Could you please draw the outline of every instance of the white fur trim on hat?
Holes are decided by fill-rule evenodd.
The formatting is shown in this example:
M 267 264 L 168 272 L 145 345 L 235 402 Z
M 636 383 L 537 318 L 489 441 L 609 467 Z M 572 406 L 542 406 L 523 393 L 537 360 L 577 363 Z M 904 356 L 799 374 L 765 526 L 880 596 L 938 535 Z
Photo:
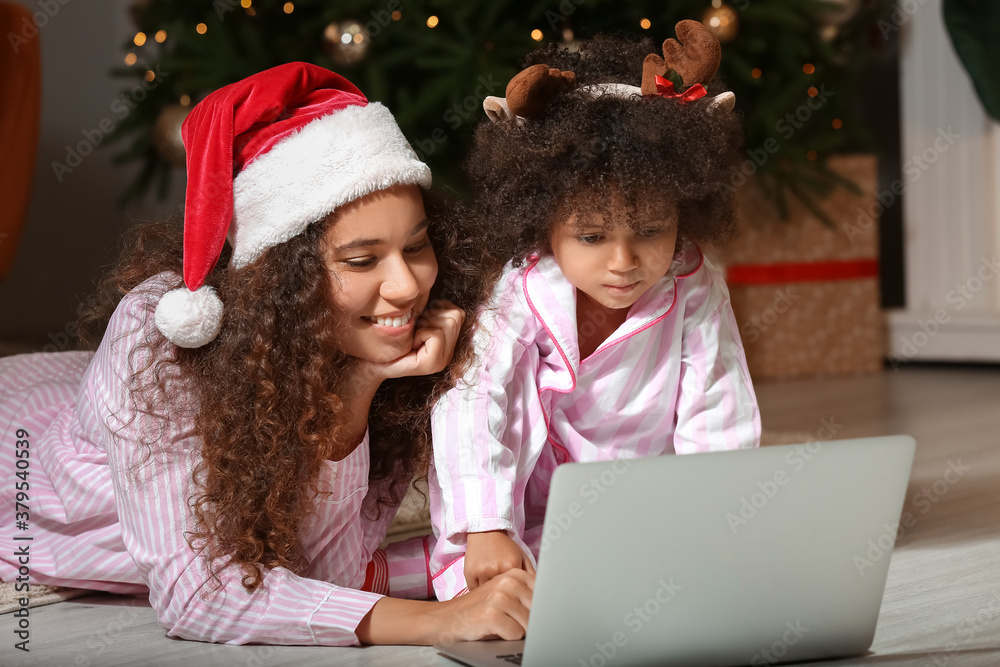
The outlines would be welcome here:
M 192 348 L 200 347 L 215 339 L 220 329 L 224 306 L 212 287 L 205 285 L 192 292 L 184 287 L 166 292 L 160 299 L 155 310 L 154 320 L 157 327 L 166 338 L 179 347 Z
M 351 106 L 311 122 L 252 161 L 234 179 L 234 212 L 230 236 L 234 249 L 230 265 L 236 268 L 245 266 L 261 255 L 266 249 L 297 236 L 311 223 L 324 217 L 339 207 L 368 194 L 400 184 L 416 184 L 429 189 L 431 182 L 430 170 L 417 156 L 405 138 L 388 109 L 375 101 L 363 106 Z

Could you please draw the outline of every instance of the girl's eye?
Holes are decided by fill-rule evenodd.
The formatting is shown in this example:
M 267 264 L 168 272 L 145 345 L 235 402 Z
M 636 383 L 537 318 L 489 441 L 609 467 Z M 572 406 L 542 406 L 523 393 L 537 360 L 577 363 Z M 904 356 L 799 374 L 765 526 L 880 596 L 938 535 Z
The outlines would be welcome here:
M 600 241 L 602 235 L 585 235 L 577 237 L 578 241 L 586 245 L 590 245 L 595 244 Z
M 652 229 L 644 229 L 637 233 L 637 236 L 641 239 L 651 239 L 655 238 L 659 236 L 663 233 L 663 230 L 659 228 L 654 228 Z

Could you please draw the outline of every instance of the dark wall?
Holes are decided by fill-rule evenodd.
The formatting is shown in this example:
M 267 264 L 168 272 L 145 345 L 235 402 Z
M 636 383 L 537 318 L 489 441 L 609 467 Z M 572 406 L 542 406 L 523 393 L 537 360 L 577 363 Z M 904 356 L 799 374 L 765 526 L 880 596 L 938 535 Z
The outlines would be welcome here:
M 109 71 L 123 62 L 122 44 L 136 33 L 126 11 L 133 0 L 51 2 L 50 15 L 36 2 L 16 0 L 20 4 L 40 14 L 43 82 L 42 117 L 32 195 L 23 233 L 11 273 L 0 284 L 0 341 L 20 343 L 32 350 L 59 343 L 81 300 L 88 294 L 100 267 L 111 261 L 121 233 L 132 219 L 159 216 L 161 211 L 174 211 L 182 199 L 182 189 L 176 186 L 170 202 L 149 201 L 122 208 L 116 202 L 135 174 L 135 167 L 112 165 L 111 158 L 124 144 L 96 148 L 68 172 L 55 173 L 53 163 L 67 164 L 67 146 L 86 150 L 103 126 L 121 121 L 113 105 L 125 86 L 124 80 L 111 78 Z M 0 48 L 10 48 L 9 40 L 4 38 Z

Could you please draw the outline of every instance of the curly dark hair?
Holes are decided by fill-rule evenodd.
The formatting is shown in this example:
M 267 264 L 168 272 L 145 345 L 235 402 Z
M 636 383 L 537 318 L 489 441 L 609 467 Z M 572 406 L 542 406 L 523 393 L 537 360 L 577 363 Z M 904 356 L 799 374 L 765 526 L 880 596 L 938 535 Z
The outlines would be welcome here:
M 350 453 L 338 437 L 344 406 L 339 397 L 352 376 L 355 361 L 340 350 L 340 325 L 330 302 L 332 282 L 318 247 L 331 217 L 315 222 L 293 239 L 267 249 L 259 259 L 238 270 L 226 269 L 231 252 L 228 246 L 206 282 L 216 289 L 225 306 L 219 337 L 201 348 L 177 348 L 157 331 L 129 353 L 130 391 L 137 412 L 158 418 L 161 432 L 169 421 L 189 414 L 202 443 L 189 500 L 197 525 L 188 534 L 189 543 L 205 550 L 213 577 L 229 564 L 243 569 L 242 585 L 252 591 L 262 584 L 265 570 L 280 566 L 302 574 L 307 568 L 300 538 L 304 518 L 312 511 L 319 474 L 326 458 L 339 459 Z M 471 356 L 469 317 L 461 332 L 451 368 L 434 375 L 386 380 L 379 389 L 369 413 L 371 464 L 369 480 L 382 491 L 374 512 L 398 505 L 407 482 L 425 471 L 429 458 L 429 410 Z M 96 349 L 121 298 L 149 277 L 167 270 L 177 274 L 171 288 L 181 287 L 183 230 L 177 221 L 139 224 L 128 232 L 118 264 L 105 276 L 77 322 L 82 349 Z M 448 203 L 424 194 L 430 235 L 440 267 L 431 299 L 445 298 L 462 307 L 482 292 L 482 245 L 456 225 Z M 198 400 L 191 402 L 177 392 L 176 379 Z M 157 434 L 144 443 L 148 455 L 156 445 Z M 184 412 L 195 405 L 207 408 Z
M 739 163 L 742 140 L 741 122 L 737 112 L 706 114 L 704 101 L 684 104 L 657 96 L 624 99 L 605 94 L 595 98 L 570 89 L 553 96 L 543 113 L 522 123 L 481 121 L 466 166 L 477 199 L 472 222 L 500 262 L 522 263 L 530 254 L 546 250 L 552 225 L 571 211 L 607 211 L 612 190 L 629 205 L 629 224 L 639 224 L 634 211 L 674 202 L 679 206 L 679 238 L 723 246 L 736 232 L 736 211 L 733 190 L 725 185 Z M 575 73 L 578 86 L 600 83 L 641 84 L 644 57 L 661 49 L 649 39 L 636 40 L 622 35 L 600 35 L 581 43 L 578 52 L 553 44 L 528 54 L 521 66 L 540 64 Z M 717 78 L 706 86 L 710 96 L 726 90 Z

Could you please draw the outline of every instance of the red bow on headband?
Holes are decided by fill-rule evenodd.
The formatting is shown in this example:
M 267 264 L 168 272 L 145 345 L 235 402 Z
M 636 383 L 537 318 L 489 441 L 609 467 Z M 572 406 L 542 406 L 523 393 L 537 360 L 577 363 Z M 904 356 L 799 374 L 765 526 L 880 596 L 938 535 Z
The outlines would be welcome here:
M 682 93 L 675 92 L 674 85 L 672 81 L 659 75 L 655 75 L 656 95 L 670 99 L 676 98 L 680 103 L 684 103 L 697 100 L 705 96 L 708 92 L 701 83 L 695 84 L 690 87 Z

